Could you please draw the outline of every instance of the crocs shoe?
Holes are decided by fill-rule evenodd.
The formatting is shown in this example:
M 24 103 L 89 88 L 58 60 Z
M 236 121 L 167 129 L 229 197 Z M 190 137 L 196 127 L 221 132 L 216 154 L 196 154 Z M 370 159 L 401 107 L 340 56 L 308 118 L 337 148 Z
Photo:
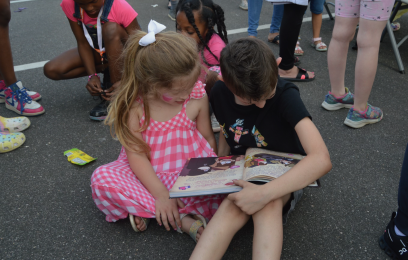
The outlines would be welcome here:
M 23 117 L 5 118 L 0 116 L 0 131 L 3 132 L 9 132 L 11 133 L 16 132 L 20 132 L 26 129 L 30 126 L 30 121 L 27 117 Z
M 22 133 L 14 133 L 0 132 L 0 153 L 4 153 L 12 151 L 16 149 L 22 145 L 25 141 L 26 139 L 24 134 Z
M 393 212 L 390 221 L 387 226 L 384 234 L 380 237 L 379 241 L 379 245 L 381 249 L 385 251 L 385 253 L 393 259 L 402 260 L 408 260 L 408 236 L 398 236 L 395 232 L 395 217 L 397 213 Z
M 336 110 L 343 108 L 350 108 L 353 106 L 354 102 L 354 95 L 350 92 L 348 88 L 345 88 L 346 92 L 347 93 L 340 97 L 335 97 L 329 90 L 329 92 L 325 97 L 325 99 L 322 104 L 322 107 L 326 109 L 331 111 Z
M 376 123 L 382 120 L 383 116 L 383 113 L 381 109 L 377 107 L 375 107 L 367 103 L 367 107 L 365 111 L 360 111 L 354 110 L 354 107 L 350 108 L 350 109 L 344 123 L 346 125 L 353 128 L 360 128 L 366 125 L 367 124 L 371 124 Z
M 41 99 L 42 97 L 39 93 L 32 91 L 26 88 L 22 85 L 22 84 L 18 86 L 25 90 L 32 100 L 36 101 Z M 0 103 L 5 103 L 5 91 L 7 88 L 4 81 L 2 80 L 0 80 Z
M 6 103 L 6 108 L 24 116 L 34 116 L 43 114 L 45 111 L 43 107 L 37 102 L 32 100 L 25 89 L 20 81 L 19 81 L 9 86 L 5 91 Z

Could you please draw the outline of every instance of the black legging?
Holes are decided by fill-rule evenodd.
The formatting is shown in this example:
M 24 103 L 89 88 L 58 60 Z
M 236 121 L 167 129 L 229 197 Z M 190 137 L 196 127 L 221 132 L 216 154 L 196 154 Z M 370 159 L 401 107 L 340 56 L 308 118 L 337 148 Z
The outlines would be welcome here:
M 293 68 L 295 59 L 294 54 L 295 49 L 302 23 L 304 14 L 307 8 L 307 6 L 298 5 L 294 4 L 284 4 L 284 11 L 280 29 L 280 34 L 279 38 L 280 44 L 280 52 L 279 54 L 282 59 L 279 68 L 283 70 L 289 70 Z
M 398 202 L 398 207 L 399 205 L 397 217 L 395 219 L 395 223 L 400 231 L 406 235 L 408 235 L 408 144 L 407 146 L 402 167 L 400 181 L 399 185 Z

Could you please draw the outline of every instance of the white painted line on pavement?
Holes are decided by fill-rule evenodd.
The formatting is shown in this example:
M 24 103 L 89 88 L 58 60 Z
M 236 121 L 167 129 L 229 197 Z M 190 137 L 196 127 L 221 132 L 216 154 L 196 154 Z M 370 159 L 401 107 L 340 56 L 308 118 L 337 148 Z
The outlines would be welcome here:
M 13 3 L 26 2 L 31 1 L 35 1 L 33 0 L 16 0 L 14 1 L 10 1 L 11 5 Z
M 43 61 L 39 62 L 32 63 L 16 66 L 14 66 L 14 68 L 15 72 L 28 70 L 31 69 L 40 68 L 44 66 L 48 61 Z
M 31 69 L 40 68 L 44 66 L 48 61 L 49 60 L 45 61 L 44 61 L 27 64 L 16 66 L 14 66 L 14 68 L 15 72 L 28 70 Z M 238 29 L 228 30 L 227 33 L 229 35 L 247 32 L 247 28 L 240 28 Z M 266 25 L 262 25 L 258 26 L 258 30 L 262 30 L 270 28 L 270 24 L 264 24 Z M 303 18 L 303 22 L 309 22 L 311 21 L 311 17 Z M 17 2 L 32 1 L 34 0 L 16 0 L 11 2 Z M 329 14 L 325 14 L 324 16 L 323 14 L 323 19 L 329 18 Z M 334 16 L 336 14 L 332 13 L 333 17 Z
M 247 32 L 247 28 L 238 28 L 240 29 L 227 30 L 227 34 L 229 35 L 241 33 Z M 265 24 L 263 25 L 259 25 L 257 30 L 261 30 L 268 29 L 270 28 L 270 24 Z M 303 19 L 303 22 L 309 22 L 311 21 L 311 17 L 307 17 Z M 326 19 L 330 17 L 328 16 L 330 15 L 326 14 L 321 17 L 324 19 Z M 335 15 L 333 12 L 332 14 L 333 18 Z

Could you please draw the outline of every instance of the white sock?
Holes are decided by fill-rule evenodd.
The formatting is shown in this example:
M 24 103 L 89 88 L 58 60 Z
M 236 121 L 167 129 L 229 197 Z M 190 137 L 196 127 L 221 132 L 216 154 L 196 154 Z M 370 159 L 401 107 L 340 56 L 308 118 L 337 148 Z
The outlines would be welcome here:
M 397 227 L 395 224 L 394 229 L 395 233 L 399 236 L 407 236 L 401 232 Z

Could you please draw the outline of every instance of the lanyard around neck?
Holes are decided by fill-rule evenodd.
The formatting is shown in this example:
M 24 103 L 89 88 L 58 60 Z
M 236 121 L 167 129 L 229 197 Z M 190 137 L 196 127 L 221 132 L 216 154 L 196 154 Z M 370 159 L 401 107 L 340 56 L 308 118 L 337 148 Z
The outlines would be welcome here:
M 102 28 L 100 18 L 102 14 L 103 10 L 103 8 L 101 8 L 97 18 L 97 37 L 98 41 L 99 49 L 97 49 L 95 48 L 91 37 L 85 25 L 84 21 L 84 17 L 83 13 L 84 11 L 81 7 L 81 14 L 83 30 L 86 38 L 91 47 L 97 51 L 101 56 L 101 60 L 103 64 L 103 54 L 105 53 L 105 49 L 106 48 L 102 47 L 102 31 L 101 33 Z

